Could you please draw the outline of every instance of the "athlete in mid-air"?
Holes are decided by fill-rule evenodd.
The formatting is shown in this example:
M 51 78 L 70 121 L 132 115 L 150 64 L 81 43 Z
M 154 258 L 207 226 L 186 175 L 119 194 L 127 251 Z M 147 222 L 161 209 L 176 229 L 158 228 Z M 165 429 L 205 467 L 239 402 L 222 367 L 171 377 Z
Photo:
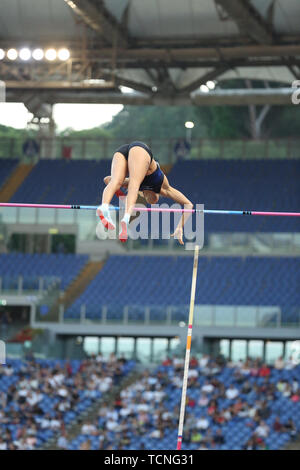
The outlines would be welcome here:
M 110 215 L 110 209 L 109 205 L 115 193 L 118 195 L 122 194 L 119 189 L 124 186 L 128 188 L 125 204 L 125 213 L 121 223 L 121 230 L 119 236 L 120 241 L 125 242 L 128 237 L 128 226 L 132 212 L 137 200 L 139 192 L 142 192 L 148 204 L 157 204 L 160 195 L 169 198 L 183 206 L 187 209 L 193 209 L 193 203 L 179 191 L 170 185 L 167 178 L 161 169 L 158 162 L 154 158 L 151 150 L 145 143 L 138 141 L 131 142 L 133 143 L 123 145 L 115 151 L 112 161 L 111 170 L 111 176 L 106 176 L 104 180 L 106 187 L 103 192 L 102 199 L 102 203 L 97 209 L 97 213 L 105 228 L 109 230 L 114 230 L 115 226 Z M 179 244 L 184 244 L 183 239 L 183 226 L 190 214 L 184 212 L 172 236 L 179 240 Z

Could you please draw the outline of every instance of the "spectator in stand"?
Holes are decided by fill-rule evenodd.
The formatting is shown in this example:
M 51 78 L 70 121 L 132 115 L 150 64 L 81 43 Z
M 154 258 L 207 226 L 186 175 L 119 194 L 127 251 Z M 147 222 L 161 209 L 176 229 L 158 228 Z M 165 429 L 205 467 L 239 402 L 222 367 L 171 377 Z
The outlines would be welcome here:
M 247 358 L 245 362 L 242 365 L 240 369 L 242 375 L 246 376 L 250 375 L 251 371 L 251 362 L 250 358 Z
M 271 370 L 270 369 L 266 364 L 264 364 L 259 368 L 258 375 L 260 377 L 269 377 L 270 375 Z
M 167 357 L 167 359 L 165 359 L 162 363 L 162 365 L 166 367 L 166 366 L 170 366 L 172 365 L 172 361 L 171 358 Z
M 194 408 L 196 404 L 196 402 L 193 398 L 189 398 L 188 396 L 187 401 L 187 406 L 192 407 L 190 408 Z
M 237 388 L 236 389 L 232 383 L 226 391 L 226 398 L 230 400 L 234 400 L 239 394 L 239 390 Z
M 209 423 L 208 419 L 203 416 L 201 417 L 197 420 L 197 421 L 196 425 L 197 429 L 204 430 L 208 429 L 209 425 Z
M 99 450 L 104 450 L 108 448 L 109 446 L 109 441 L 108 436 L 105 430 L 100 436 L 99 439 Z
M 294 361 L 292 356 L 291 355 L 285 363 L 285 370 L 291 370 L 295 368 L 296 364 L 296 362 Z
M 198 443 L 201 442 L 201 441 L 203 437 L 201 433 L 199 431 L 195 430 L 192 433 L 191 437 L 191 441 L 194 445 L 194 443 Z
M 184 361 L 183 359 L 176 356 L 175 356 L 173 360 L 173 365 L 175 369 L 175 371 L 179 371 L 183 369 L 184 365 Z
M 89 440 L 82 442 L 81 446 L 80 444 L 80 449 L 78 450 L 90 450 L 91 448 L 91 441 Z
M 287 382 L 285 380 L 281 379 L 280 379 L 277 384 L 276 387 L 279 392 L 283 393 L 283 392 L 285 389 L 287 385 Z
M 176 143 L 174 147 L 174 152 L 177 160 L 181 160 L 185 158 L 189 154 L 191 147 L 190 143 L 185 139 L 181 138 Z
M 214 387 L 207 379 L 201 389 L 201 391 L 205 393 L 205 394 L 209 394 L 213 392 L 214 391 Z
M 296 377 L 293 377 L 292 386 L 292 392 L 295 393 L 299 391 L 299 383 Z
M 192 369 L 197 368 L 199 364 L 198 365 L 198 361 L 196 357 L 194 356 L 193 356 L 190 361 L 190 369 Z
M 255 419 L 258 421 L 264 420 L 268 419 L 271 413 L 270 407 L 268 405 L 266 400 L 265 400 L 261 402 L 258 402 L 257 410 L 256 414 L 254 418 Z
M 223 445 L 225 443 L 225 439 L 222 433 L 222 431 L 223 430 L 219 429 L 216 431 L 216 435 L 214 436 L 214 440 L 216 444 L 221 445 Z
M 208 415 L 212 415 L 216 412 L 217 408 L 217 404 L 216 400 L 211 400 L 208 407 L 207 411 Z
M 260 365 L 261 362 L 259 358 L 258 358 L 252 362 L 250 369 L 250 376 L 254 377 L 258 376 Z
M 300 401 L 300 390 L 297 392 L 292 394 L 291 399 L 292 402 L 296 403 Z
M 1 435 L 0 436 L 0 450 L 7 450 L 7 444 Z
M 249 381 L 246 381 L 243 385 L 241 391 L 242 394 L 247 394 L 251 392 L 252 388 L 252 387 Z
M 239 414 L 239 412 L 243 409 L 244 405 L 244 403 L 241 398 L 238 398 L 234 404 L 232 406 L 233 413 L 235 416 Z
M 270 429 L 268 425 L 263 421 L 260 421 L 259 425 L 255 430 L 255 435 L 263 439 L 268 437 Z
M 254 436 L 252 436 L 246 443 L 243 447 L 243 450 L 257 450 L 257 446 L 256 441 Z
M 23 155 L 31 158 L 37 156 L 39 153 L 40 147 L 38 142 L 33 138 L 27 138 L 24 142 L 22 146 Z
M 204 407 L 208 405 L 209 401 L 209 399 L 206 394 L 207 393 L 202 393 L 200 396 L 199 400 L 198 401 L 198 406 Z
M 279 370 L 283 370 L 285 365 L 284 361 L 282 356 L 280 356 L 280 357 L 276 359 L 274 365 L 275 369 Z
M 189 388 L 193 388 L 193 387 L 197 386 L 197 379 L 199 374 L 197 369 L 190 369 L 188 372 L 188 382 Z
M 90 421 L 84 424 L 83 425 L 81 429 L 81 433 L 83 434 L 96 435 L 97 433 L 97 427 Z
M 224 424 L 226 420 L 224 414 L 216 410 L 213 416 L 213 420 L 214 424 L 218 425 L 222 425 Z
M 64 430 L 59 438 L 58 437 L 57 443 L 57 447 L 61 448 L 59 449 L 67 450 L 68 446 L 68 442 L 67 437 L 65 432 Z
M 208 364 L 210 359 L 208 355 L 204 355 L 200 358 L 199 362 L 199 366 L 201 370 L 202 369 L 205 368 Z
M 150 438 L 161 439 L 164 437 L 163 431 L 161 429 L 157 429 L 153 431 L 152 431 L 149 436 Z
M 292 396 L 292 387 L 290 383 L 288 382 L 286 382 L 284 389 L 282 392 L 282 394 L 283 396 L 288 398 Z
M 234 378 L 236 383 L 238 384 L 242 384 L 245 380 L 245 376 L 242 374 L 241 369 L 236 369 L 234 373 Z
M 191 437 L 191 430 L 196 429 L 197 421 L 196 417 L 195 417 L 194 413 L 187 413 L 186 415 L 185 424 L 185 428 L 186 430 L 189 434 L 189 441 Z
M 296 437 L 297 433 L 297 429 L 294 422 L 293 421 L 291 417 L 284 426 L 284 432 L 288 432 L 291 436 L 293 440 Z
M 205 443 L 201 443 L 198 449 L 196 450 L 209 450 Z
M 283 425 L 280 421 L 279 415 L 278 417 L 277 415 L 276 417 L 273 424 L 273 430 L 276 432 L 283 432 Z

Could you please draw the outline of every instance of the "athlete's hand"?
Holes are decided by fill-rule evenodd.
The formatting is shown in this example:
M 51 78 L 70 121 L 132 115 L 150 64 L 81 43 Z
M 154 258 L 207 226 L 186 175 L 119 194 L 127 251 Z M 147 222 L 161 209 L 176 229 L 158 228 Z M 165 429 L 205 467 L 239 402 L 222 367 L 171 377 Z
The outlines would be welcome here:
M 178 240 L 181 245 L 184 245 L 183 236 L 183 229 L 181 227 L 177 227 L 173 234 L 171 234 L 171 236 Z

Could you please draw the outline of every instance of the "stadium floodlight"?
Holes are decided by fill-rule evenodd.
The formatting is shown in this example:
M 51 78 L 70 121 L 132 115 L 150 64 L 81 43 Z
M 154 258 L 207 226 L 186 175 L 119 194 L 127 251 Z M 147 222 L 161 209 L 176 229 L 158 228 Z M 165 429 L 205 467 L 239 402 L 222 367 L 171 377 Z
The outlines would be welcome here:
M 206 85 L 210 90 L 211 88 L 211 90 L 215 88 L 216 84 L 215 86 L 215 82 L 210 80 L 211 81 L 207 81 Z
M 0 49 L 0 60 L 3 60 L 5 56 L 5 51 L 2 49 Z
M 38 48 L 36 49 L 32 52 L 32 55 L 33 59 L 38 61 L 43 59 L 44 55 L 44 51 L 42 49 Z
M 69 59 L 70 57 L 70 51 L 68 49 L 64 48 L 63 48 L 58 51 L 58 57 L 61 61 L 65 61 Z
M 188 129 L 190 129 L 194 128 L 194 122 L 190 121 L 186 121 L 185 123 L 185 127 Z
M 29 48 L 22 48 L 19 52 L 19 56 L 21 60 L 26 61 L 30 59 L 31 57 L 31 52 Z
M 12 48 L 7 51 L 7 58 L 10 60 L 16 60 L 18 56 L 18 53 L 16 49 L 15 49 Z
M 55 49 L 49 48 L 51 49 L 46 50 L 45 54 L 45 58 L 50 61 L 52 61 L 56 59 L 57 55 L 57 53 Z
M 120 85 L 119 88 L 119 89 L 121 92 L 121 93 L 125 94 L 129 94 L 134 92 L 135 90 L 129 87 Z
M 106 83 L 106 80 L 102 79 L 84 79 L 83 82 L 85 84 L 89 84 L 94 85 L 92 84 L 98 85 L 96 84 L 103 85 Z
M 203 85 L 200 86 L 200 91 L 205 93 L 209 92 L 209 90 L 208 86 L 203 84 Z
M 71 0 L 65 0 L 66 3 L 73 9 L 77 8 L 76 7 L 76 4 Z

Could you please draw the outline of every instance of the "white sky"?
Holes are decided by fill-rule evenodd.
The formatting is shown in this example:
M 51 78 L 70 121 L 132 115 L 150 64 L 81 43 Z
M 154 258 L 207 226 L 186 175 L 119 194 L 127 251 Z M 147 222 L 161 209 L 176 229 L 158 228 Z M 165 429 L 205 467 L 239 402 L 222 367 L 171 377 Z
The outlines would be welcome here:
M 122 110 L 123 105 L 95 104 L 56 104 L 53 108 L 53 116 L 57 125 L 57 130 L 60 131 L 70 127 L 76 130 L 86 129 L 99 126 L 106 122 L 111 121 L 113 116 Z M 26 128 L 27 122 L 31 119 L 32 115 L 27 110 L 23 103 L 0 103 L 0 124 L 11 126 L 17 128 Z

